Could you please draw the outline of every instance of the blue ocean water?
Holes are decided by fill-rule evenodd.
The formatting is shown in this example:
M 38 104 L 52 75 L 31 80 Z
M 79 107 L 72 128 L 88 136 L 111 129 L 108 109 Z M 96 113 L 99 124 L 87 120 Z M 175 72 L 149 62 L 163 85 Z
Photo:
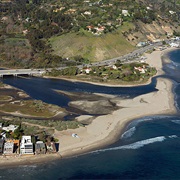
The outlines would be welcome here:
M 55 180 L 62 179 L 136 179 L 151 179 L 155 180 L 164 179 L 171 180 L 176 179 L 180 179 L 180 113 L 178 110 L 177 114 L 165 115 L 142 117 L 143 118 L 133 120 L 126 128 L 124 133 L 119 138 L 117 142 L 109 146 L 78 156 L 41 164 L 28 165 L 24 166 L 19 166 L 11 168 L 0 168 L 0 179 L 13 179 L 24 180 L 35 179 L 39 180 L 44 179 L 44 180 L 55 179 Z M 180 70 L 179 72 L 180 64 L 180 51 L 179 49 L 168 54 L 172 61 L 170 64 L 164 64 L 164 69 L 166 73 L 165 77 L 171 79 L 174 83 L 174 91 L 177 110 L 180 106 Z M 133 88 L 132 91 L 128 88 L 127 89 L 119 88 L 109 88 L 107 89 L 102 87 L 87 85 L 88 91 L 93 92 L 95 91 L 120 95 L 122 94 L 126 96 L 131 97 L 156 90 L 155 85 L 156 80 L 154 79 L 151 85 L 140 87 L 142 88 Z M 26 85 L 17 79 L 9 79 L 4 81 L 15 86 L 23 89 L 30 94 L 32 91 L 25 87 Z M 67 85 L 71 91 L 73 86 L 78 91 L 86 91 L 86 85 L 81 89 L 81 83 L 77 85 L 79 86 L 67 84 Z M 37 86 L 37 81 L 42 82 L 41 79 L 36 79 L 31 81 L 27 82 L 27 86 L 32 86 L 31 82 Z M 48 90 L 59 88 L 59 81 L 53 85 L 52 84 Z M 50 80 L 45 81 L 49 82 Z

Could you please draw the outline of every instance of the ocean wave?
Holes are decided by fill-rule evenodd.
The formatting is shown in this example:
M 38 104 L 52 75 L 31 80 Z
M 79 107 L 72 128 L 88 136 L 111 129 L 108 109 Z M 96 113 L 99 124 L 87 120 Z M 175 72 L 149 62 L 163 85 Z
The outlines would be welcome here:
M 174 65 L 172 64 L 168 64 L 167 67 L 171 69 L 176 69 Z
M 179 136 L 175 135 L 172 135 L 167 137 L 171 138 L 177 138 Z
M 133 127 L 131 128 L 126 131 L 121 135 L 121 139 L 125 139 L 131 137 L 134 133 L 136 129 L 136 127 Z
M 153 120 L 153 117 L 143 117 L 145 118 L 137 119 L 131 122 L 128 126 L 128 128 L 130 128 L 138 125 L 139 123 L 147 121 Z
M 160 136 L 158 137 L 152 138 L 144 140 L 138 141 L 134 143 L 127 145 L 125 145 L 117 147 L 110 148 L 104 149 L 99 150 L 91 152 L 92 153 L 96 153 L 109 151 L 122 150 L 131 149 L 133 150 L 138 149 L 146 145 L 158 142 L 161 142 L 165 140 L 167 138 L 164 136 Z
M 171 120 L 171 122 L 175 123 L 180 125 L 180 120 Z
M 127 128 L 131 128 L 138 125 L 138 124 L 143 122 L 156 120 L 163 119 L 168 119 L 174 116 L 164 115 L 158 115 L 156 116 L 148 116 L 138 119 L 136 119 L 130 123 L 127 127 Z
M 177 67 L 180 65 L 178 62 L 176 62 L 172 61 L 172 64 Z

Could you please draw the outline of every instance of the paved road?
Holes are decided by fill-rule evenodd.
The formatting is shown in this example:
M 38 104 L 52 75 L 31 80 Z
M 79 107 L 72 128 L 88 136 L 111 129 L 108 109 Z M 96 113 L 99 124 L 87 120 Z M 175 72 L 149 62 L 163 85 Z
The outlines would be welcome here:
M 99 66 L 108 65 L 116 63 L 117 60 L 120 60 L 122 62 L 128 62 L 137 61 L 137 59 L 136 58 L 146 52 L 146 51 L 153 50 L 154 48 L 162 45 L 162 42 L 158 42 L 150 45 L 148 45 L 144 47 L 137 49 L 134 51 L 130 53 L 123 56 L 118 57 L 106 60 L 100 62 L 96 62 L 91 64 L 86 64 L 77 66 L 78 68 L 82 68 L 86 66 Z M 4 70 L 0 70 L 0 77 L 3 77 L 5 75 L 15 75 L 13 76 L 22 75 L 41 75 L 47 71 L 45 70 L 51 71 L 51 68 L 47 69 L 18 69 Z M 176 42 L 180 43 L 180 40 L 176 41 L 172 40 L 166 40 L 165 39 L 166 43 Z M 58 69 L 61 70 L 67 68 L 65 67 L 60 67 L 56 69 Z

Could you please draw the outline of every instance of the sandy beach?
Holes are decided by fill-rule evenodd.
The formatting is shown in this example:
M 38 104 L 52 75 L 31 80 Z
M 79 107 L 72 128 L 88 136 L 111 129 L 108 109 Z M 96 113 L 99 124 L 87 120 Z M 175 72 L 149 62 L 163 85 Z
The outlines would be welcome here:
M 136 118 L 150 115 L 167 114 L 172 113 L 176 113 L 176 109 L 174 105 L 174 97 L 172 93 L 172 82 L 169 80 L 161 78 L 158 78 L 156 87 L 158 91 L 143 95 L 137 97 L 133 99 L 120 100 L 117 104 L 120 107 L 124 107 L 116 111 L 111 114 L 103 116 L 100 116 L 94 119 L 90 125 L 73 130 L 68 130 L 60 132 L 55 131 L 55 136 L 59 139 L 60 143 L 60 153 L 62 157 L 70 156 L 80 154 L 112 143 L 117 140 L 117 139 L 123 132 L 124 127 L 131 121 Z M 151 66 L 156 67 L 157 71 L 157 75 L 164 74 L 162 67 L 162 63 L 161 56 L 168 51 L 173 48 L 162 51 L 155 51 L 150 54 L 145 54 L 146 58 L 147 56 L 146 62 Z M 71 133 L 76 133 L 79 138 L 73 138 Z M 91 118 L 89 117 L 83 117 L 86 118 Z
M 122 107 L 110 114 L 98 117 L 92 120 L 91 124 L 87 125 L 87 126 L 72 130 L 59 131 L 55 131 L 54 136 L 59 139 L 60 146 L 60 150 L 57 155 L 52 155 L 52 160 L 62 157 L 72 156 L 84 153 L 89 151 L 95 149 L 111 144 L 117 140 L 123 132 L 124 129 L 128 123 L 134 119 L 150 115 L 167 114 L 172 113 L 176 113 L 176 109 L 174 103 L 174 96 L 172 92 L 172 83 L 170 80 L 162 78 L 158 78 L 156 87 L 158 91 L 139 96 L 132 99 L 125 99 L 117 101 L 117 106 Z M 163 74 L 161 56 L 168 51 L 174 49 L 169 49 L 162 51 L 154 51 L 150 54 L 145 54 L 146 58 L 147 56 L 146 62 L 151 66 L 156 67 L 157 71 L 157 75 Z M 39 162 L 48 161 L 48 156 L 51 160 L 51 155 L 39 157 L 37 156 L 31 157 L 29 161 L 29 157 L 21 158 L 12 161 L 8 160 L 7 162 L 5 158 L 0 158 L 0 164 L 10 164 L 9 162 L 13 163 L 26 164 L 31 164 Z M 79 119 L 84 119 L 91 118 L 90 116 L 80 116 Z M 72 137 L 73 132 L 79 136 L 77 137 Z

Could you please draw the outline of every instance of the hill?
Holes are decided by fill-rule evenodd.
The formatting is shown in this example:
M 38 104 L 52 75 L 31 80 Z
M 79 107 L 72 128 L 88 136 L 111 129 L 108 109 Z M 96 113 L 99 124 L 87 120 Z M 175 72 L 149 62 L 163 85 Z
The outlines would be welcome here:
M 125 0 L 102 0 L 98 1 L 92 0 L 81 0 L 77 1 L 71 0 L 62 1 L 58 0 L 9 0 L 7 1 L 0 1 L 0 66 L 23 67 L 28 68 L 33 67 L 37 68 L 42 67 L 54 67 L 74 65 L 87 62 L 98 61 L 119 56 L 135 49 L 137 44 L 142 41 L 156 41 L 160 39 L 169 38 L 180 35 L 180 15 L 179 11 L 180 7 L 180 0 Z
M 112 33 L 106 34 L 108 35 L 95 36 L 83 30 L 79 31 L 81 32 L 75 33 L 71 33 L 60 36 L 57 36 L 50 38 L 50 42 L 52 45 L 53 53 L 60 56 L 64 57 L 68 57 L 72 58 L 73 57 L 80 56 L 91 61 L 91 62 L 95 61 L 99 61 L 112 58 L 117 57 L 130 52 L 131 51 L 135 49 L 135 47 L 128 42 L 124 37 L 120 30 Z

